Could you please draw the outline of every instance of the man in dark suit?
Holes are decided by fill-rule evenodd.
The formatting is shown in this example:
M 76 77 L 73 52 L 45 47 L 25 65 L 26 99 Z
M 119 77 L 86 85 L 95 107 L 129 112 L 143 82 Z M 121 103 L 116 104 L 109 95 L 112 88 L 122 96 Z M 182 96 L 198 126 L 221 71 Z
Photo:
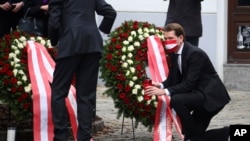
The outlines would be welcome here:
M 206 53 L 202 50 L 185 41 L 185 34 L 183 29 L 181 25 L 176 23 L 172 23 L 167 25 L 164 29 L 164 36 L 166 40 L 166 47 L 167 51 L 171 51 L 170 54 L 171 64 L 168 77 L 165 81 L 159 84 L 155 83 L 154 82 L 154 86 L 150 86 L 145 89 L 145 94 L 152 95 L 162 95 L 166 94 L 171 97 L 171 101 L 170 105 L 176 111 L 180 118 L 182 126 L 182 132 L 185 136 L 184 141 L 198 141 L 198 138 L 204 134 L 213 116 L 214 116 L 231 100 L 226 89 L 219 77 L 210 60 Z M 169 47 L 169 42 L 171 44 Z
M 201 10 L 201 1 L 204 1 L 202 0 L 170 0 L 169 3 L 168 11 L 167 12 L 167 16 L 165 24 L 166 25 L 170 23 L 177 23 L 181 24 L 185 31 L 186 35 L 186 40 L 196 46 L 198 46 L 199 42 L 199 39 L 202 35 L 202 29 Z
M 52 92 L 52 115 L 54 126 L 54 141 L 63 141 L 67 140 L 68 127 L 67 122 L 67 113 L 65 103 L 65 98 L 67 97 L 73 77 L 76 76 L 75 83 L 76 90 L 77 112 L 78 125 L 77 138 L 78 141 L 90 141 L 91 139 L 92 120 L 93 116 L 93 110 L 95 107 L 96 90 L 99 67 L 99 62 L 103 48 L 103 42 L 100 31 L 107 34 L 110 32 L 116 17 L 116 12 L 111 5 L 102 0 L 49 0 L 49 20 L 48 31 L 52 46 L 57 48 L 56 64 L 53 79 L 51 86 Z M 104 17 L 103 18 L 98 29 L 95 13 Z

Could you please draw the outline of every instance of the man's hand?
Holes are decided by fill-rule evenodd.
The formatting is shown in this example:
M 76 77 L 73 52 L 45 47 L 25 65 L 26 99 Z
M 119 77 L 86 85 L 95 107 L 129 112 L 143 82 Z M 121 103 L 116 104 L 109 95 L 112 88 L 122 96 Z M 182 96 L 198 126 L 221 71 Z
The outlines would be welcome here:
M 158 88 L 161 88 L 161 83 L 157 83 L 152 81 L 152 85 Z
M 165 95 L 166 94 L 164 89 L 161 89 L 155 86 L 147 86 L 145 89 L 144 93 L 149 96 L 156 95 L 156 96 Z
M 15 8 L 12 9 L 12 12 L 17 12 L 21 10 L 24 6 L 24 2 L 20 1 L 22 2 L 15 3 L 11 5 Z
M 9 2 L 5 2 L 4 4 L 0 5 L 0 7 L 2 10 L 7 11 L 11 10 L 12 6 Z

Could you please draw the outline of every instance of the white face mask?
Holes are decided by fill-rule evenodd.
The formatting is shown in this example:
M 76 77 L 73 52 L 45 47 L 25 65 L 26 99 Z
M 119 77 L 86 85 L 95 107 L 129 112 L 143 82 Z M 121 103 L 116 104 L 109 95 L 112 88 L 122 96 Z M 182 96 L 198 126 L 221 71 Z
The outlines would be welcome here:
M 176 52 L 177 48 L 178 48 L 177 41 L 178 40 L 168 40 L 166 41 L 165 42 L 165 48 L 169 54 L 170 53 Z

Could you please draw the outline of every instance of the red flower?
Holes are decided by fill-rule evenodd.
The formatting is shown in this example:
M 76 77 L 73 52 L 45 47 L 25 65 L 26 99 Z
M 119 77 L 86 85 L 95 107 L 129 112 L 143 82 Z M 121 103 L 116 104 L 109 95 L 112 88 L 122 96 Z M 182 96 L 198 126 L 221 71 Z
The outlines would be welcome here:
M 106 58 L 109 60 L 111 60 L 113 58 L 112 54 L 107 54 Z
M 131 90 L 130 86 L 125 86 L 124 92 L 125 91 L 126 92 L 130 92 Z
M 125 99 L 126 98 L 126 94 L 124 93 L 120 93 L 119 96 L 120 99 Z
M 118 85 L 117 83 L 117 88 L 121 90 L 123 89 L 123 86 L 120 82 Z

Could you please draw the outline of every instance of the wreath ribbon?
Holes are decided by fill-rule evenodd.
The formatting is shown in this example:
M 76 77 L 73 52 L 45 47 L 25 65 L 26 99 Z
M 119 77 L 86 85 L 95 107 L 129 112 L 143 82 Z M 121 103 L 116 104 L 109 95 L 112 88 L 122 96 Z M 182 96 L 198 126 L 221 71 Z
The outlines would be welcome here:
M 172 124 L 174 123 L 177 133 L 181 136 L 179 137 L 183 138 L 183 136 L 181 132 L 181 125 L 179 119 L 174 110 L 170 108 L 170 97 L 165 95 L 161 95 L 163 96 L 158 96 L 158 103 L 156 111 L 155 121 L 154 128 L 154 141 L 172 141 Z M 161 82 L 167 79 L 168 73 L 169 72 L 166 57 L 162 43 L 159 37 L 155 36 L 151 36 L 147 38 L 148 50 L 147 55 L 148 53 L 148 61 L 150 73 L 151 77 L 154 82 Z
M 34 140 L 39 141 L 53 141 L 53 136 L 54 136 L 53 132 L 54 126 L 52 122 L 51 107 L 51 94 L 50 83 L 52 82 L 55 63 L 51 57 L 48 53 L 44 46 L 39 43 L 35 43 L 34 41 L 28 41 L 27 44 L 28 61 L 28 65 L 31 83 L 33 95 L 33 122 L 34 136 Z M 77 125 L 78 125 L 76 113 L 77 109 L 76 102 L 76 97 L 75 88 L 71 85 L 68 96 L 66 99 L 66 104 L 68 111 L 74 138 L 76 141 Z

